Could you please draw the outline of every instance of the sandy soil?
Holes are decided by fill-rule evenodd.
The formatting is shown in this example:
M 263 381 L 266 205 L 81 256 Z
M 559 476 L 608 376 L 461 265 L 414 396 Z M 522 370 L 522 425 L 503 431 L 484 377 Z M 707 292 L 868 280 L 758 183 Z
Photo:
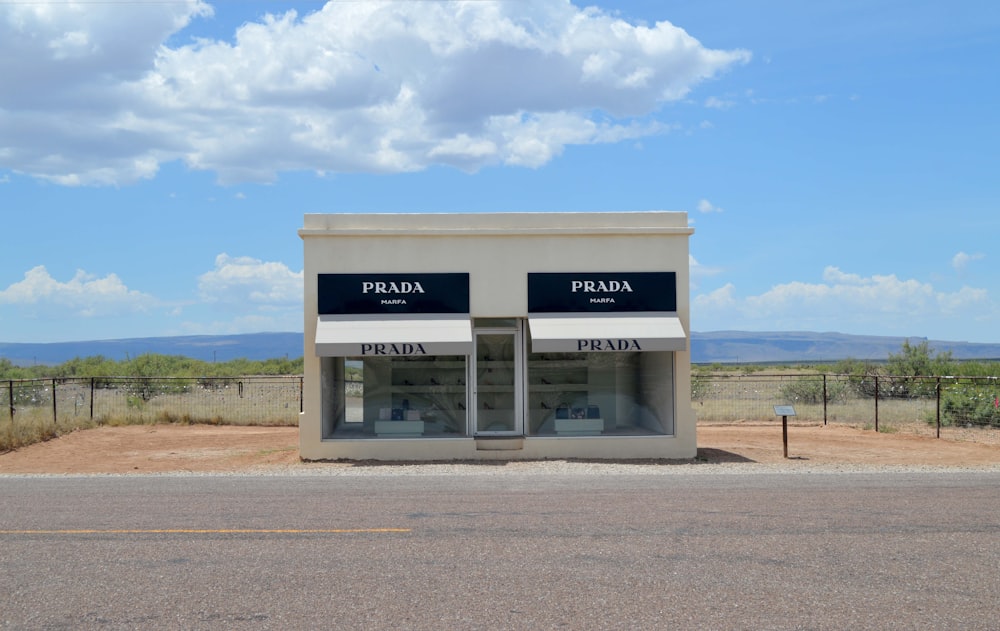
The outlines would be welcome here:
M 297 428 L 165 425 L 109 427 L 74 432 L 56 439 L 0 455 L 0 474 L 23 473 L 83 474 L 92 473 L 226 472 L 349 466 L 343 463 L 304 463 L 299 460 Z M 886 434 L 840 425 L 818 426 L 788 426 L 789 460 L 784 459 L 781 427 L 779 423 L 763 425 L 706 425 L 698 428 L 699 456 L 697 462 L 722 463 L 729 462 L 969 466 L 1000 465 L 1000 445 L 942 439 L 904 434 Z

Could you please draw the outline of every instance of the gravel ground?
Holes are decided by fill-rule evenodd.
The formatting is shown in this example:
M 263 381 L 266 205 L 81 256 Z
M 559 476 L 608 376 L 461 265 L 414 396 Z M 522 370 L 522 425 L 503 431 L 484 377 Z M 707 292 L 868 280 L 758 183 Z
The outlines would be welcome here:
M 459 463 L 356 463 L 345 467 L 324 465 L 253 468 L 240 471 L 178 471 L 143 473 L 144 476 L 214 477 L 273 476 L 314 478 L 399 477 L 428 477 L 451 476 L 486 477 L 516 477 L 538 475 L 624 476 L 722 476 L 850 474 L 906 473 L 929 474 L 952 473 L 1000 473 L 1000 464 L 960 466 L 917 465 L 813 464 L 791 464 L 731 463 L 715 464 L 642 464 L 619 462 L 583 462 L 552 460 L 548 461 L 512 462 L 497 464 Z M 32 473 L 28 474 L 3 474 L 3 477 L 133 477 L 136 473 L 104 473 L 58 474 Z
M 721 473 L 738 475 L 782 471 L 791 472 L 917 470 L 938 467 L 967 471 L 996 470 L 1000 465 L 1000 446 L 982 441 L 997 432 L 978 432 L 971 436 L 979 440 L 938 439 L 901 432 L 882 433 L 842 425 L 789 427 L 789 458 L 783 458 L 781 423 L 768 425 L 698 426 L 698 456 L 694 459 L 620 462 L 574 460 L 436 463 L 415 464 L 375 462 L 303 462 L 298 459 L 298 428 L 174 425 L 108 427 L 72 432 L 56 439 L 0 455 L 0 474 L 136 474 L 205 472 L 243 474 L 275 473 L 307 476 L 410 475 L 435 475 L 440 472 L 468 475 L 513 475 L 540 472 L 576 472 L 606 475 L 639 473 L 656 475 Z

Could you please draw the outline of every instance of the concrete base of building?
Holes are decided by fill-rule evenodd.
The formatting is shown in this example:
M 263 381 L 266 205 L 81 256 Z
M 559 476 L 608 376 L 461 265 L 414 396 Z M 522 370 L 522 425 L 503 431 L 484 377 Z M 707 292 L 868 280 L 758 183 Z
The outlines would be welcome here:
M 525 437 L 481 438 L 471 437 L 436 439 L 414 438 L 386 438 L 355 440 L 327 440 L 301 448 L 302 460 L 363 460 L 424 462 L 447 460 L 457 461 L 575 459 L 620 460 L 662 459 L 690 459 L 696 456 L 696 442 L 693 436 L 685 440 L 674 436 L 594 437 L 587 436 L 555 437 Z

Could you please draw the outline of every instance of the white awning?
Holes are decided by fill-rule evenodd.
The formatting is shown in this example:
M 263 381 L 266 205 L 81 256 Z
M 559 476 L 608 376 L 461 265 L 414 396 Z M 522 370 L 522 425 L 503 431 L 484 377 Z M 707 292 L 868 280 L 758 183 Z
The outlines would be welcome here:
M 678 317 L 671 315 L 604 315 L 596 317 L 592 315 L 582 316 L 566 314 L 529 317 L 532 352 L 599 352 L 622 351 L 684 351 L 687 347 L 687 336 Z
M 453 355 L 472 355 L 472 324 L 467 313 L 455 316 L 443 315 L 419 315 L 411 314 L 404 316 L 360 316 L 322 315 L 318 316 L 315 344 L 316 355 L 322 357 Z

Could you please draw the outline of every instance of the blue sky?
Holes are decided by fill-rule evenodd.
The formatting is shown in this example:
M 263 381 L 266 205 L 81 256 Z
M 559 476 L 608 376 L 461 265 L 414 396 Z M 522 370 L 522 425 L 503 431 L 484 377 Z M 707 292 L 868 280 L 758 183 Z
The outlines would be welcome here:
M 981 342 L 1000 342 L 1000 251 L 1000 121 L 1000 5 L 992 0 L 841 0 L 827 3 L 792 0 L 609 1 L 590 6 L 558 0 L 247 2 L 0 1 L 0 342 L 40 342 L 302 330 L 302 244 L 296 233 L 304 213 L 684 210 L 696 230 L 691 242 L 692 330 L 823 331 Z

